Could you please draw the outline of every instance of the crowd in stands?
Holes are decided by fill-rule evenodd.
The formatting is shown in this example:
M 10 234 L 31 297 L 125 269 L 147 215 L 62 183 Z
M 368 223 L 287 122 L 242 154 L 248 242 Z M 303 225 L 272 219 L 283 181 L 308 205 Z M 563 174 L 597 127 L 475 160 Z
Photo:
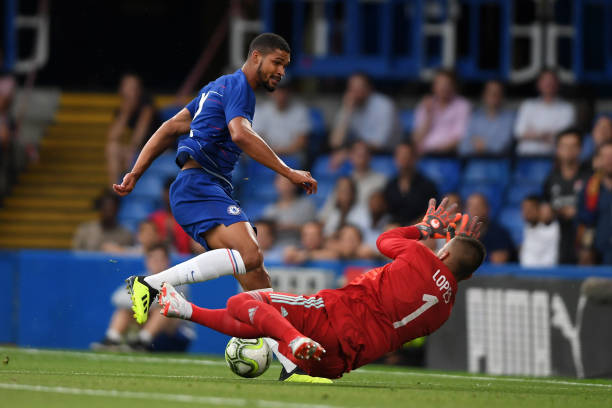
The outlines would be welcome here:
M 320 141 L 320 118 L 298 98 L 292 84 L 282 83 L 276 91 L 259 100 L 252 126 L 293 167 L 309 168 L 319 183 L 319 194 L 308 197 L 287 180 L 245 158 L 235 173 L 238 199 L 257 228 L 258 238 L 267 261 L 299 264 L 319 260 L 380 259 L 375 244 L 377 235 L 390 228 L 416 222 L 423 214 L 429 198 L 448 196 L 470 215 L 478 215 L 484 223 L 481 239 L 488 251 L 487 261 L 494 263 L 520 262 L 524 266 L 548 266 L 560 264 L 612 264 L 612 119 L 605 115 L 597 117 L 590 132 L 579 131 L 575 106 L 559 97 L 559 80 L 554 70 L 543 70 L 537 82 L 538 97 L 523 101 L 516 112 L 504 100 L 504 84 L 493 79 L 484 83 L 480 102 L 474 104 L 460 94 L 456 78 L 450 70 L 438 70 L 432 81 L 431 94 L 424 96 L 416 106 L 411 127 L 402 129 L 403 117 L 392 99 L 377 91 L 368 76 L 359 72 L 349 78 L 326 141 Z M 138 227 L 138 241 L 135 245 L 119 227 L 117 201 L 106 197 L 100 204 L 100 221 L 82 226 L 75 238 L 75 249 L 136 251 L 148 242 L 142 229 L 154 228 L 158 239 L 182 253 L 199 251 L 172 218 L 167 201 L 167 184 L 162 197 L 156 198 L 162 210 L 139 215 L 144 224 Z M 121 164 L 124 159 L 112 153 L 124 128 L 133 128 L 128 151 L 130 155 L 142 145 L 156 120 L 153 108 L 140 82 L 126 75 L 121 84 L 122 105 L 109 132 L 109 159 L 121 162 L 109 166 L 109 175 L 116 181 L 126 164 Z M 434 250 L 442 242 L 425 242 Z M 171 175 L 158 169 L 152 173 Z M 137 229 L 130 215 L 131 229 Z M 172 162 L 171 152 L 165 162 Z

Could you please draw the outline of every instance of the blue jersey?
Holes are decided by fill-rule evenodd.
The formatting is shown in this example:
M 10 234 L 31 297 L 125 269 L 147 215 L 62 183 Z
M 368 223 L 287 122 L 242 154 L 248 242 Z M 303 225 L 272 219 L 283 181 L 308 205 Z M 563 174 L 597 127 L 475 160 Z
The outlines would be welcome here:
M 179 142 L 177 152 L 177 162 L 181 167 L 190 156 L 198 162 L 206 172 L 227 184 L 224 188 L 232 189 L 231 180 L 231 174 L 242 151 L 231 139 L 228 127 L 229 122 L 236 117 L 243 117 L 252 122 L 255 108 L 255 94 L 242 70 L 238 69 L 235 73 L 221 77 L 202 88 L 198 96 L 186 106 L 192 116 L 190 135 Z

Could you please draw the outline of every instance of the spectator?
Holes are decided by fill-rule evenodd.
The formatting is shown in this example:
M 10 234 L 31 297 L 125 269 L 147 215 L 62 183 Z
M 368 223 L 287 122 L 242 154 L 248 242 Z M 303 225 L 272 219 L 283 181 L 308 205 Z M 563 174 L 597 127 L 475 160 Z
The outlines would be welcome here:
M 608 116 L 600 116 L 597 120 L 593 128 L 591 138 L 586 138 L 583 147 L 583 151 L 580 158 L 585 161 L 587 160 L 592 161 L 594 154 L 598 147 L 609 141 L 612 141 L 612 119 Z
M 386 227 L 391 221 L 391 217 L 388 213 L 384 193 L 381 191 L 377 191 L 372 193 L 369 199 L 368 208 L 369 209 L 367 223 L 367 228 L 363 231 L 364 243 L 374 250 L 377 248 L 376 243 L 378 236 L 384 232 Z
M 484 245 L 487 251 L 487 257 L 485 261 L 497 264 L 506 263 L 510 261 L 514 250 L 510 235 L 507 230 L 489 217 L 490 211 L 488 201 L 485 196 L 479 193 L 474 193 L 467 198 L 466 203 L 466 207 L 467 213 L 471 216 L 478 216 L 482 223 L 480 240 Z
M 602 263 L 606 265 L 612 265 L 612 142 L 606 142 L 598 148 L 595 161 L 596 165 L 596 173 L 588 179 L 584 188 L 579 194 L 578 205 L 578 242 L 581 246 L 579 254 L 579 264 L 586 264 Z
M 261 250 L 263 251 L 264 257 L 267 261 L 277 262 L 281 262 L 283 258 L 283 249 L 277 242 L 277 233 L 276 222 L 272 219 L 261 219 L 254 223 L 257 235 L 257 241 Z
M 506 153 L 509 149 L 512 140 L 512 136 L 514 120 L 514 113 L 503 107 L 504 89 L 502 83 L 495 80 L 486 82 L 482 96 L 482 107 L 472 113 L 468 123 L 466 134 L 463 138 L 459 147 L 460 155 L 467 156 L 490 154 L 499 155 Z
M 550 204 L 546 202 L 541 202 L 540 198 L 536 196 L 527 196 L 522 203 L 522 211 L 524 223 L 523 232 L 523 241 L 520 251 L 519 259 L 521 266 L 528 267 L 540 267 L 553 266 L 558 263 L 560 234 L 559 223 L 555 220 L 553 210 Z
M 171 211 L 169 196 L 169 191 L 174 179 L 169 177 L 166 181 L 162 195 L 163 203 L 164 207 L 150 214 L 149 218 L 156 226 L 160 241 L 174 248 L 179 254 L 188 254 L 192 253 L 190 241 L 191 239 L 174 218 Z
M 364 207 L 357 205 L 357 199 L 356 186 L 353 180 L 348 177 L 342 177 L 337 181 L 334 193 L 336 198 L 333 208 L 327 212 L 322 211 L 319 217 L 324 224 L 324 236 L 329 237 L 335 234 L 344 224 L 353 224 L 361 228 L 367 227 L 367 211 Z
M 304 152 L 308 142 L 308 137 L 311 127 L 309 112 L 306 106 L 302 103 L 293 99 L 290 84 L 284 79 L 277 87 L 275 91 L 269 94 L 272 100 L 265 103 L 257 109 L 253 121 L 253 127 L 264 139 L 277 154 L 286 155 L 300 154 Z
M 301 243 L 300 247 L 294 246 L 287 247 L 284 252 L 284 262 L 291 264 L 301 264 L 313 260 L 332 260 L 338 258 L 335 251 L 325 246 L 325 239 L 323 235 L 323 225 L 317 221 L 312 221 L 303 225 L 301 231 Z
M 580 165 L 581 135 L 577 129 L 571 128 L 563 131 L 556 137 L 556 157 L 555 166 L 551 171 L 544 184 L 544 200 L 550 202 L 559 222 L 561 238 L 559 244 L 559 264 L 573 264 L 577 262 L 575 246 L 576 229 L 575 223 L 578 195 L 584 186 L 584 182 L 590 171 Z
M 279 242 L 283 244 L 295 244 L 299 239 L 299 230 L 303 224 L 316 218 L 316 209 L 311 200 L 304 196 L 300 196 L 298 187 L 281 175 L 277 175 L 275 179 L 275 186 L 279 196 L 277 202 L 267 205 L 264 209 L 263 214 L 264 218 L 275 219 L 277 224 L 278 238 Z
M 111 243 L 123 247 L 130 247 L 133 243 L 133 238 L 130 231 L 118 224 L 117 217 L 120 201 L 119 197 L 110 190 L 105 190 L 99 198 L 95 202 L 95 206 L 99 213 L 99 219 L 93 221 L 85 222 L 78 226 L 77 230 L 73 239 L 73 249 L 77 250 L 102 251 L 103 245 Z
M 139 328 L 132 316 L 130 295 L 126 292 L 124 284 L 112 294 L 112 302 L 116 309 L 112 316 L 104 338 L 100 343 L 92 343 L 91 348 L 95 350 L 120 351 L 150 351 L 181 352 L 186 351 L 195 334 L 185 321 L 178 319 L 169 319 L 162 315 L 156 310 L 152 310 L 147 321 L 140 329 L 136 338 L 130 339 L 128 336 L 129 328 Z M 148 274 L 157 274 L 170 266 L 168 248 L 161 244 L 156 244 L 147 250 L 145 259 Z M 181 286 L 181 293 L 187 291 L 187 286 Z M 158 309 L 156 301 L 150 309 Z
M 119 88 L 120 106 L 108 131 L 106 148 L 107 166 L 109 180 L 112 184 L 120 181 L 121 173 L 130 166 L 134 157 L 151 135 L 152 130 L 157 129 L 160 122 L 151 97 L 144 91 L 141 78 L 134 74 L 129 73 L 122 76 Z M 131 131 L 130 142 L 126 145 L 122 143 L 123 136 L 127 129 Z
M 396 143 L 399 130 L 399 121 L 394 103 L 390 98 L 375 91 L 370 78 L 364 73 L 355 73 L 348 79 L 347 88 L 342 101 L 342 106 L 337 116 L 335 126 L 331 134 L 330 145 L 333 149 L 340 149 L 348 143 L 357 140 L 366 142 L 370 147 L 376 150 L 391 150 Z
M 458 212 L 463 213 L 463 203 L 461 197 L 459 193 L 454 191 L 446 194 L 445 197 L 448 198 L 448 202 L 447 207 L 449 207 L 454 204 L 456 204 L 457 205 L 456 210 Z
M 517 154 L 521 156 L 536 155 L 552 155 L 554 148 L 554 137 L 556 133 L 574 124 L 575 118 L 575 111 L 572 105 L 558 97 L 559 80 L 555 71 L 547 69 L 540 73 L 537 83 L 540 98 L 527 100 L 521 104 L 515 125 L 514 132 L 518 141 L 517 148 Z
M 456 94 L 456 78 L 453 72 L 448 70 L 439 70 L 435 75 L 432 87 L 432 95 L 425 96 L 417 107 L 415 115 L 415 129 L 412 136 L 414 142 L 420 153 L 454 153 L 465 133 L 470 112 L 470 104 L 466 99 Z
M 363 243 L 363 237 L 360 228 L 351 224 L 345 224 L 340 229 L 338 233 L 338 237 L 333 246 L 336 251 L 339 258 L 343 260 L 366 259 L 372 259 L 378 256 L 378 252 Z
M 387 203 L 389 211 L 394 221 L 402 225 L 406 225 L 411 221 L 418 218 L 423 215 L 423 208 L 427 208 L 430 197 L 437 197 L 437 191 L 435 185 L 416 170 L 417 153 L 412 144 L 406 143 L 400 143 L 395 150 L 394 159 L 398 172 L 398 176 L 390 180 L 385 187 L 384 193 Z
M 357 187 L 357 204 L 367 208 L 370 195 L 383 188 L 387 180 L 386 176 L 371 169 L 370 165 L 371 161 L 371 152 L 369 147 L 365 142 L 357 141 L 351 147 L 349 157 L 350 161 L 353 166 L 351 176 Z M 327 199 L 324 205 L 324 211 L 328 211 L 332 208 L 336 198 L 334 194 L 330 194 Z
M 104 242 L 101 247 L 101 250 L 105 252 L 140 254 L 145 254 L 148 248 L 150 248 L 160 243 L 159 236 L 155 223 L 149 220 L 145 220 L 139 224 L 136 242 L 135 245 L 126 247 L 117 244 L 113 242 Z

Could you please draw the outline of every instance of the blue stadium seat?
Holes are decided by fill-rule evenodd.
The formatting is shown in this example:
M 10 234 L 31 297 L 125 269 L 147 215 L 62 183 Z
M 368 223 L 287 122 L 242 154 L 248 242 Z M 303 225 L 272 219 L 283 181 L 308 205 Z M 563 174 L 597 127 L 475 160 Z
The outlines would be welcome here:
M 439 194 L 442 195 L 452 191 L 456 191 L 458 187 L 460 179 L 460 173 L 461 166 L 459 160 L 446 158 L 423 158 L 418 164 L 418 170 L 422 172 L 425 176 L 431 180 L 436 184 Z
M 498 222 L 508 230 L 511 236 L 514 243 L 517 247 L 521 245 L 523 238 L 523 220 L 521 211 L 519 207 L 513 206 L 507 206 L 502 209 L 499 214 L 497 218 Z
M 349 175 L 351 171 L 351 165 L 346 162 L 341 166 L 337 169 L 333 170 L 329 168 L 330 159 L 330 155 L 322 155 L 317 158 L 314 163 L 311 171 L 314 177 L 319 181 L 322 179 L 330 179 L 334 180 L 339 177 Z
M 143 197 L 129 195 L 123 198 L 122 197 L 118 218 L 120 223 L 135 232 L 139 223 L 147 218 L 157 207 L 158 201 Z
M 311 196 L 314 201 L 316 207 L 319 209 L 323 206 L 328 197 L 333 193 L 335 186 L 335 181 L 331 179 L 327 178 L 318 179 L 318 189 L 317 193 Z
M 502 202 L 504 195 L 505 186 L 495 183 L 464 183 L 461 187 L 459 192 L 464 202 L 471 195 L 475 193 L 481 193 L 487 198 L 490 208 L 490 216 L 494 218 L 502 206 Z
M 467 163 L 463 173 L 463 183 L 495 183 L 504 186 L 508 184 L 510 173 L 510 162 L 506 159 L 470 159 Z
M 310 157 L 316 157 L 320 152 L 322 147 L 327 143 L 326 138 L 327 132 L 323 113 L 320 109 L 313 107 L 309 109 L 309 113 L 311 124 L 311 131 L 309 136 L 308 151 Z
M 400 113 L 400 122 L 404 133 L 410 133 L 413 131 L 414 123 L 414 110 L 410 109 L 405 109 L 407 110 L 402 110 Z
M 153 200 L 160 200 L 165 180 L 165 178 L 159 176 L 154 173 L 145 172 L 142 178 L 138 182 L 136 186 L 130 195 L 134 197 L 140 197 L 147 198 Z
M 590 133 L 585 135 L 583 139 L 582 148 L 580 156 L 580 160 L 583 161 L 589 160 L 594 154 L 595 152 L 595 143 L 591 134 Z
M 266 177 L 253 177 L 248 180 L 248 182 L 243 185 L 241 191 L 241 199 L 251 201 L 256 200 L 265 204 L 273 202 L 277 199 L 278 195 L 273 180 Z
M 537 182 L 528 182 L 525 181 L 521 182 L 516 182 L 511 184 L 508 188 L 506 196 L 506 205 L 520 206 L 523 199 L 529 195 L 540 195 L 542 192 L 542 184 Z
M 543 183 L 548 175 L 552 167 L 552 160 L 547 158 L 519 158 L 516 164 L 513 176 L 514 182 L 524 182 L 526 181 L 534 183 Z
M 179 171 L 180 170 L 175 161 L 175 153 L 174 152 L 170 153 L 165 153 L 159 156 L 151 165 L 148 171 L 157 174 L 160 178 L 166 179 L 171 177 L 175 178 Z
M 261 201 L 259 200 L 254 199 L 250 200 L 246 200 L 240 204 L 244 210 L 250 221 L 254 222 L 262 218 L 264 209 L 270 203 Z
M 169 105 L 159 109 L 158 114 L 159 112 L 159 117 L 162 121 L 166 121 L 174 116 L 183 109 L 183 106 L 179 105 Z
M 371 166 L 372 170 L 385 175 L 390 178 L 395 176 L 397 174 L 397 170 L 394 163 L 393 157 L 389 155 L 377 155 L 372 158 L 371 162 Z

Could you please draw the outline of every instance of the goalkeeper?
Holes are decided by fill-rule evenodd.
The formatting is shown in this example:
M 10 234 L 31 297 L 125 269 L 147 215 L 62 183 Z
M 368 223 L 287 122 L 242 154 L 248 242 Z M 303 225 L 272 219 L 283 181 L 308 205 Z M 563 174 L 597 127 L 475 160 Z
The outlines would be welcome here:
M 377 241 L 378 250 L 393 261 L 381 267 L 370 270 L 341 289 L 323 290 L 312 296 L 307 296 L 270 292 L 246 292 L 229 298 L 226 309 L 213 310 L 201 308 L 188 302 L 168 283 L 163 284 L 159 301 L 164 315 L 190 320 L 231 336 L 246 338 L 271 337 L 279 341 L 279 350 L 311 376 L 339 378 L 342 374 L 374 361 L 408 341 L 434 332 L 449 318 L 457 293 L 457 282 L 469 278 L 485 259 L 485 249 L 478 239 L 480 224 L 475 216 L 471 221 L 468 215 L 454 214 L 456 205 L 446 208 L 449 199 L 445 198 L 437 209 L 435 199 L 431 199 L 423 221 L 413 226 L 396 228 L 380 235 Z M 428 238 L 447 238 L 447 244 L 435 254 L 418 241 Z

